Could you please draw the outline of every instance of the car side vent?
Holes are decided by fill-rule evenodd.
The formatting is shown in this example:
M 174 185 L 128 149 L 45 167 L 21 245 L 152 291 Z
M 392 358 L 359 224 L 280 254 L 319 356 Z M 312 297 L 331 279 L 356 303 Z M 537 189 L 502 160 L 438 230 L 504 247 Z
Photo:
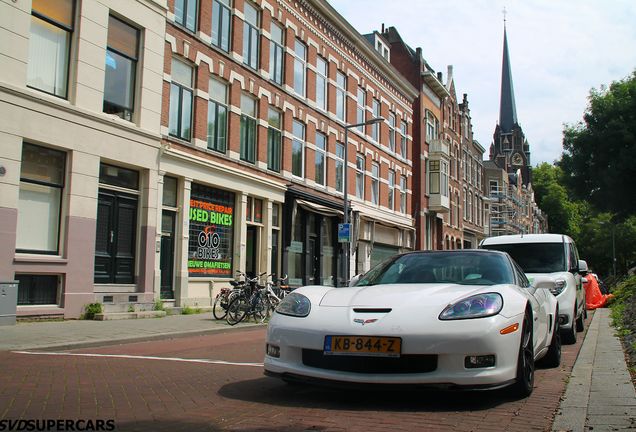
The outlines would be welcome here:
M 354 312 L 359 313 L 387 313 L 391 312 L 392 308 L 353 308 Z

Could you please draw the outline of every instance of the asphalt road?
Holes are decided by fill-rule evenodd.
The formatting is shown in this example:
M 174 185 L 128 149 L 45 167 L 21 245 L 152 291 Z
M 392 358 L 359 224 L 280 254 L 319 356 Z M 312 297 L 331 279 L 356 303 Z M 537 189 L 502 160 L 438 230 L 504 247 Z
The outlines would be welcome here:
M 113 420 L 117 431 L 206 431 L 223 430 L 246 431 L 429 431 L 511 431 L 548 430 L 584 337 L 580 334 L 576 345 L 564 346 L 561 368 L 537 370 L 534 393 L 528 399 L 515 400 L 504 390 L 485 392 L 442 392 L 436 391 L 400 392 L 346 391 L 288 385 L 278 380 L 264 376 L 262 366 L 265 328 L 258 328 L 191 337 L 36 354 L 0 352 L 0 420 L 37 419 Z

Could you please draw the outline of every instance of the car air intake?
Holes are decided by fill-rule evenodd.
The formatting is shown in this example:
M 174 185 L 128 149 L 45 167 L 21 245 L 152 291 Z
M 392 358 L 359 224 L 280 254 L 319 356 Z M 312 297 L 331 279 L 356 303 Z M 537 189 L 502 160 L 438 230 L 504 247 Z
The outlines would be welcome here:
M 357 313 L 388 313 L 392 311 L 392 309 L 390 308 L 354 308 L 353 311 Z
M 398 374 L 423 373 L 435 371 L 437 367 L 437 355 L 419 355 L 409 354 L 398 357 L 374 357 L 362 356 L 326 355 L 320 350 L 302 349 L 302 361 L 305 366 L 324 369 L 357 373 L 374 374 Z

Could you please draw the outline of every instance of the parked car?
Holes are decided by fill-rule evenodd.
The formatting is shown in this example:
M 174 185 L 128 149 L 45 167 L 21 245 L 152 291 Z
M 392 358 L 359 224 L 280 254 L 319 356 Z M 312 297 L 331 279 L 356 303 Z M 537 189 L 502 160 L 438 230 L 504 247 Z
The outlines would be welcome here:
M 281 302 L 269 323 L 266 340 L 265 374 L 285 380 L 336 385 L 375 384 L 417 385 L 450 388 L 492 389 L 512 385 L 517 395 L 526 396 L 532 392 L 536 360 L 543 359 L 548 366 L 560 365 L 561 345 L 558 320 L 558 303 L 550 291 L 556 284 L 549 278 L 536 278 L 531 285 L 520 267 L 505 253 L 480 250 L 455 250 L 451 251 L 420 251 L 395 256 L 378 265 L 348 287 L 309 286 L 298 288 Z
M 523 234 L 521 235 L 508 235 L 486 238 L 480 244 L 480 248 L 507 252 L 521 267 L 529 279 L 539 276 L 551 276 L 556 281 L 556 286 L 552 292 L 557 297 L 559 304 L 561 330 L 564 343 L 576 343 L 577 331 L 583 331 L 586 316 L 585 297 L 579 265 L 579 256 L 575 243 L 570 237 L 560 234 Z

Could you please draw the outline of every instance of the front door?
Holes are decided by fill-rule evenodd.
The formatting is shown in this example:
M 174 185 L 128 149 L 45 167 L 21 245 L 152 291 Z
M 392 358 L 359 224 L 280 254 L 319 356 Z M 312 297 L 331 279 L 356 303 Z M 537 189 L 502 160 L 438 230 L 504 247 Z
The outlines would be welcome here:
M 114 191 L 99 189 L 95 249 L 94 283 L 134 284 L 135 262 L 135 245 L 136 221 L 138 200 L 136 196 L 126 194 Z
M 246 274 L 250 277 L 255 277 L 258 273 L 257 259 L 258 243 L 258 226 L 251 226 L 247 225 L 246 250 Z
M 176 213 L 171 211 L 163 211 L 162 215 L 160 265 L 161 275 L 160 299 L 174 299 L 173 281 L 174 277 L 174 240 L 175 218 Z

